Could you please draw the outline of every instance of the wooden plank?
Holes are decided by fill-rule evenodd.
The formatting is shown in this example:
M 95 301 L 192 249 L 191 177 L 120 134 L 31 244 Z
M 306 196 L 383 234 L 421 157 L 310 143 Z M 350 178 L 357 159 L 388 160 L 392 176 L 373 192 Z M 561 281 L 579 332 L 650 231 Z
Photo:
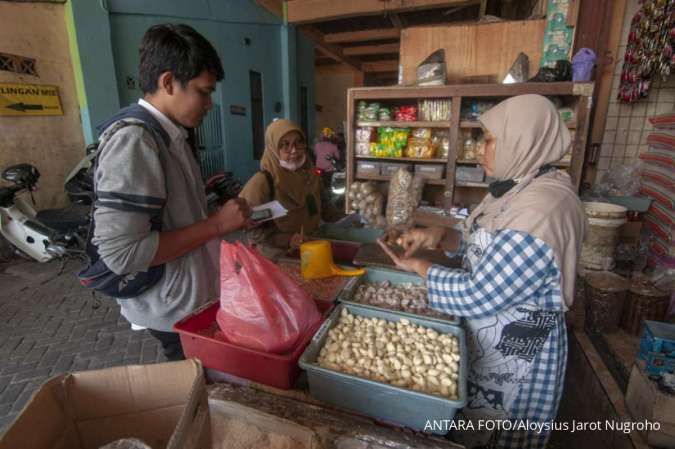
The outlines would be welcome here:
M 427 159 L 415 158 L 399 157 L 401 158 L 393 157 L 388 157 L 366 156 L 356 156 L 356 159 L 375 160 L 382 161 L 403 162 L 426 163 L 444 163 L 447 161 L 444 159 Z
M 389 13 L 388 15 L 390 20 L 392 24 L 395 28 L 400 29 L 404 28 L 403 22 L 401 17 L 399 14 L 395 13 Z
M 389 127 L 399 127 L 422 128 L 448 128 L 453 125 L 451 121 L 376 121 L 372 122 L 366 121 L 360 121 L 356 123 L 358 127 L 380 127 L 384 126 Z
M 374 29 L 350 32 L 328 33 L 324 35 L 325 42 L 330 43 L 343 43 L 390 39 L 400 39 L 400 30 L 393 28 L 385 28 L 383 29 Z
M 347 192 L 352 183 L 356 180 L 354 179 L 355 171 L 355 160 L 353 156 L 355 153 L 355 128 L 354 124 L 355 120 L 355 107 L 354 88 L 348 89 L 347 96 L 347 130 L 345 130 L 347 147 L 346 148 L 347 152 L 346 181 Z M 351 203 L 348 193 L 345 196 L 345 214 L 350 214 L 351 207 Z
M 619 54 L 619 45 L 622 37 L 624 16 L 626 10 L 627 0 L 612 0 L 608 6 L 609 18 L 604 21 L 610 25 L 600 27 L 604 30 L 609 29 L 606 44 L 598 43 L 595 48 L 598 59 L 596 74 L 597 93 L 595 99 L 588 148 L 594 145 L 600 145 L 603 139 L 611 95 L 614 74 L 616 65 L 622 63 Z M 584 183 L 591 184 L 596 180 L 597 165 L 585 164 L 583 178 Z M 581 35 L 581 27 L 587 14 L 582 11 L 580 24 L 576 32 L 575 36 Z M 579 37 L 575 42 L 575 48 L 588 44 Z M 592 35 L 593 23 L 586 27 L 590 30 L 582 35 Z M 585 8 L 588 2 L 582 2 L 581 8 Z
M 576 109 L 576 125 L 583 124 L 579 131 L 574 133 L 574 139 L 572 145 L 572 156 L 570 166 L 568 172 L 572 178 L 572 182 L 578 193 L 583 175 L 583 171 L 586 148 L 592 102 L 592 96 L 583 96 L 578 98 Z
M 355 178 L 359 180 L 374 181 L 389 181 L 391 176 L 383 175 L 373 175 L 355 174 Z M 443 179 L 425 179 L 425 183 L 431 185 L 446 185 L 446 181 Z
M 280 18 L 283 18 L 283 0 L 256 0 L 256 3 L 264 8 L 273 14 Z
M 528 20 L 526 21 L 511 21 L 483 24 L 466 24 L 451 26 L 431 26 L 407 28 L 401 31 L 401 40 L 400 59 L 403 66 L 403 82 L 409 85 L 415 82 L 416 68 L 425 58 L 438 49 L 445 49 L 447 75 L 449 83 L 460 83 L 464 78 L 479 76 L 483 77 L 490 76 L 501 82 L 521 51 L 529 56 L 530 77 L 534 75 L 538 69 L 542 53 L 544 31 L 546 24 L 546 20 Z
M 600 356 L 585 333 L 581 331 L 576 330 L 568 333 L 570 347 L 563 396 L 557 418 L 557 422 L 568 422 L 571 427 L 573 419 L 577 423 L 599 421 L 604 424 L 605 420 L 616 421 L 636 421 L 628 414 L 625 404 L 623 394 L 604 365 Z M 568 448 L 572 447 L 602 449 L 648 449 L 647 445 L 637 432 L 631 432 L 629 436 L 618 431 L 564 431 L 552 433 L 551 446 Z
M 453 204 L 455 185 L 455 179 L 456 161 L 459 150 L 459 127 L 461 107 L 462 97 L 453 95 L 451 109 L 451 125 L 450 129 L 448 158 L 446 168 L 446 176 L 445 189 L 443 193 L 443 206 L 449 211 Z
M 398 60 L 386 60 L 382 61 L 366 62 L 362 63 L 362 70 L 365 72 L 396 72 L 398 69 Z
M 303 34 L 314 43 L 314 44 L 320 51 L 338 61 L 347 64 L 360 72 L 362 68 L 361 62 L 351 57 L 344 55 L 342 47 L 332 44 L 326 42 L 323 34 L 317 29 L 311 26 L 304 26 L 299 28 Z
M 475 3 L 464 0 L 389 0 L 385 2 L 381 0 L 293 0 L 287 2 L 288 14 L 288 22 L 298 24 L 327 21 L 359 16 L 378 15 L 386 13 L 393 13 L 447 7 L 465 3 Z
M 429 227 L 436 226 L 444 227 L 448 228 L 452 228 L 461 221 L 455 218 L 442 216 L 432 213 L 416 210 L 414 213 L 414 220 L 416 225 Z
M 460 84 L 441 86 L 413 87 L 400 86 L 384 87 L 363 87 L 350 89 L 354 94 L 354 98 L 358 100 L 378 99 L 435 98 L 446 98 L 455 96 L 472 97 L 507 97 L 531 93 L 543 95 L 578 95 L 574 92 L 583 86 L 582 90 L 592 92 L 593 83 L 580 83 L 563 82 L 559 83 L 530 83 L 508 84 Z
M 394 53 L 398 54 L 400 47 L 398 43 L 394 43 L 390 44 L 370 45 L 363 46 L 347 47 L 343 49 L 343 54 L 347 56 L 357 56 L 366 55 L 387 54 Z

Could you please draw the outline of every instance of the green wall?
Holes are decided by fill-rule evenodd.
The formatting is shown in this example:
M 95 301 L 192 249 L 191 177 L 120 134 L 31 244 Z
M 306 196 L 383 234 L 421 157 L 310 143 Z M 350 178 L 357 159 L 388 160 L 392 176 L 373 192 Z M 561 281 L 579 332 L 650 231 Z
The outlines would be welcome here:
M 138 46 L 145 30 L 152 25 L 169 22 L 189 24 L 213 43 L 221 58 L 225 72 L 219 91 L 221 97 L 214 100 L 222 106 L 222 133 L 224 137 L 226 168 L 245 180 L 258 170 L 258 162 L 253 159 L 249 86 L 249 70 L 263 73 L 264 121 L 269 124 L 276 116 L 299 120 L 299 85 L 307 87 L 309 99 L 308 103 L 310 140 L 314 130 L 314 53 L 312 45 L 294 27 L 283 25 L 279 19 L 250 0 L 109 0 L 105 1 L 71 0 L 73 26 L 71 37 L 77 48 L 81 69 L 81 85 L 80 104 L 85 137 L 89 143 L 96 138 L 95 126 L 122 107 L 137 100 L 141 94 L 137 86 Z M 246 116 L 230 114 L 230 105 L 246 107 Z

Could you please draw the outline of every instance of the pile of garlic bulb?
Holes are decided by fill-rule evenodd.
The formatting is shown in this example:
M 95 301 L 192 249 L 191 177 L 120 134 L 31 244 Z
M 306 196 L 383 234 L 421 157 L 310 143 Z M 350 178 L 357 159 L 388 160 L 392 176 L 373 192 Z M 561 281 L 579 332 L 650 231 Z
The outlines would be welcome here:
M 382 193 L 378 192 L 375 184 L 371 182 L 353 182 L 349 189 L 350 211 L 353 213 L 359 213 L 368 224 L 375 227 L 382 228 L 386 227 L 387 222 L 384 213 L 384 197 Z
M 403 283 L 394 285 L 389 281 L 381 281 L 383 282 L 371 283 L 363 282 L 358 287 L 352 298 L 352 301 L 364 304 L 433 317 L 444 318 L 448 318 L 449 316 L 428 307 L 428 303 L 427 288 L 423 285 L 419 285 L 411 283 Z
M 458 400 L 458 388 L 460 355 L 459 340 L 452 335 L 440 333 L 432 329 L 413 324 L 404 317 L 397 322 L 376 318 L 361 317 L 351 314 L 345 307 L 341 312 L 338 323 L 329 332 L 318 358 L 318 364 L 325 368 L 416 391 L 454 400 Z

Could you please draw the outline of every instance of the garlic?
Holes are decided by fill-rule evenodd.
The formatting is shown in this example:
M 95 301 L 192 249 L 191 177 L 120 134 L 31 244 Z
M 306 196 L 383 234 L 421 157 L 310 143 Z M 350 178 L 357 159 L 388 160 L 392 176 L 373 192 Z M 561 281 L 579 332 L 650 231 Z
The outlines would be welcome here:
M 458 340 L 453 335 L 441 334 L 434 330 L 417 325 L 404 318 L 397 322 L 374 318 L 355 316 L 345 308 L 341 312 L 339 321 L 328 333 L 317 361 L 320 366 L 342 372 L 408 389 L 452 399 L 457 399 L 459 366 L 460 360 Z M 363 286 L 357 290 L 364 293 L 371 287 Z

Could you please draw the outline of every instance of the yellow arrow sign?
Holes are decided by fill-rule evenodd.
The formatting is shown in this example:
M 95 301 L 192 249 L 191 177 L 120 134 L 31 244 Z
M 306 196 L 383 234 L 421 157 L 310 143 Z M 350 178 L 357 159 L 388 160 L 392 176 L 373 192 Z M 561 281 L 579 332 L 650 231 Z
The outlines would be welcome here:
M 58 93 L 58 87 L 50 85 L 0 83 L 0 116 L 34 116 L 63 115 L 63 111 L 61 105 Z

